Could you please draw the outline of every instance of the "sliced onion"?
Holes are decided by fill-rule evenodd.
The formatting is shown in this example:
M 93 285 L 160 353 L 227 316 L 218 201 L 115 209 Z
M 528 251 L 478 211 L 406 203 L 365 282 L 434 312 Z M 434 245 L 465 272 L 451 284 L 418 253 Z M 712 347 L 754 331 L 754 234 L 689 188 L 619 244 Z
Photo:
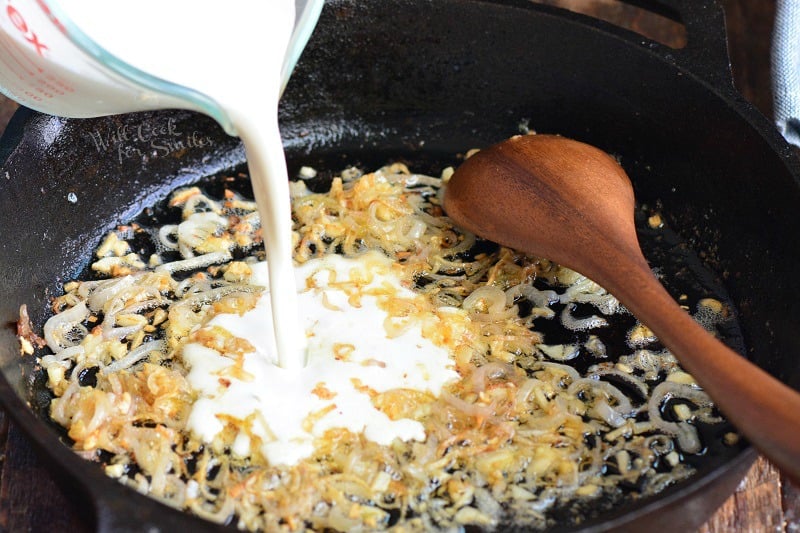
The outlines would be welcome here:
M 577 357 L 580 353 L 580 347 L 577 345 L 564 345 L 566 344 L 555 345 L 537 344 L 536 347 L 551 359 L 562 362 L 571 360 Z
M 680 398 L 685 399 L 701 407 L 709 407 L 712 403 L 707 394 L 700 390 L 687 385 L 665 381 L 656 386 L 648 403 L 648 414 L 651 422 L 662 432 L 676 437 L 680 448 L 686 453 L 700 453 L 702 446 L 697 429 L 691 424 L 687 422 L 670 422 L 663 419 L 661 415 L 661 407 L 663 402 L 672 398 Z
M 468 311 L 483 312 L 490 314 L 499 313 L 505 310 L 506 306 L 506 297 L 504 292 L 500 288 L 489 285 L 485 285 L 473 291 L 464 301 L 462 306 L 464 310 Z
M 138 314 L 160 307 L 168 305 L 170 303 L 168 300 L 156 299 L 148 299 L 132 304 L 120 310 L 118 314 Z
M 193 216 L 208 213 L 217 214 L 222 211 L 218 202 L 202 194 L 196 194 L 189 197 L 186 201 L 183 208 L 183 219 L 191 218 Z M 201 204 L 205 204 L 208 208 L 203 208 Z
M 261 292 L 262 288 L 256 286 L 240 284 L 233 284 L 220 287 L 206 291 L 200 292 L 185 299 L 178 303 L 173 304 L 173 308 L 177 306 L 185 306 L 195 308 L 201 305 L 216 301 L 225 296 L 239 292 L 244 293 L 252 293 Z
M 183 241 L 178 241 L 178 249 L 180 254 L 182 258 L 189 259 L 195 257 L 194 251 L 193 251 L 192 247 Z
M 592 412 L 612 427 L 621 427 L 625 422 L 625 418 L 622 413 L 610 406 L 606 400 L 602 399 L 600 400 L 595 400 L 591 410 Z
M 474 392 L 481 392 L 486 390 L 489 382 L 502 378 L 509 378 L 515 375 L 514 367 L 507 364 L 496 362 L 491 362 L 481 366 L 474 371 L 470 377 L 470 383 Z
M 619 361 L 641 371 L 645 372 L 645 379 L 653 379 L 657 378 L 659 373 L 669 370 L 678 366 L 677 359 L 668 351 L 664 350 L 659 352 L 655 352 L 651 350 L 641 349 L 643 350 L 637 350 L 631 355 L 620 357 Z
M 595 446 L 590 449 L 577 450 L 580 456 L 583 461 L 579 473 L 579 483 L 582 484 L 589 478 L 591 478 L 601 474 L 604 464 L 600 446 Z
M 393 174 L 387 176 L 387 180 L 392 183 L 400 181 L 407 187 L 415 187 L 423 185 L 438 188 L 441 186 L 441 179 L 434 177 L 421 174 Z
M 470 403 L 447 392 L 442 392 L 441 396 L 446 402 L 448 404 L 465 415 L 480 419 L 485 419 L 490 418 L 493 414 L 492 406 Z
M 427 229 L 427 225 L 423 222 L 419 220 L 415 220 L 405 232 L 405 238 L 409 240 L 414 241 L 419 240 L 425 233 Z
M 165 225 L 158 229 L 158 242 L 164 249 L 174 251 L 178 250 L 179 246 L 179 241 L 177 232 L 178 226 L 176 225 Z
M 91 310 L 96 312 L 102 310 L 108 302 L 116 297 L 122 291 L 135 283 L 135 278 L 131 275 L 127 275 L 123 277 L 107 280 L 100 284 L 92 291 L 88 298 L 88 303 Z
M 582 379 L 580 375 L 577 370 L 573 367 L 568 365 L 550 362 L 542 362 L 541 365 L 544 369 L 551 368 L 558 370 L 568 375 L 573 383 Z
M 177 230 L 178 242 L 193 248 L 200 246 L 210 237 L 218 233 L 228 227 L 228 219 L 210 211 L 206 212 L 192 214 L 190 217 L 179 224 Z
M 633 416 L 635 412 L 628 397 L 612 384 L 608 382 L 596 379 L 582 378 L 574 382 L 568 389 L 568 393 L 574 395 L 578 394 L 581 390 L 589 389 L 593 392 L 594 400 L 591 409 L 596 415 L 613 427 L 618 427 L 624 423 L 625 419 Z M 611 406 L 603 395 L 616 401 L 617 406 Z M 597 394 L 599 390 L 602 394 Z
M 593 370 L 587 377 L 594 379 L 598 379 L 602 377 L 611 376 L 615 377 L 636 389 L 643 399 L 649 397 L 649 389 L 646 383 L 641 379 L 636 376 L 613 368 L 609 369 L 600 367 Z
M 525 379 L 519 387 L 516 396 L 516 401 L 520 404 L 525 404 L 530 396 L 534 391 L 538 387 L 543 386 L 543 384 L 540 380 L 534 379 Z
M 476 242 L 476 238 L 474 234 L 466 232 L 462 232 L 461 235 L 462 239 L 458 244 L 447 249 L 442 252 L 445 257 L 452 257 L 458 254 L 465 252 L 469 250 L 474 246 Z M 428 225 L 431 225 L 430 221 Z
M 645 439 L 645 445 L 654 452 L 659 455 L 665 455 L 674 450 L 674 444 L 672 439 L 665 435 L 653 435 Z
M 604 318 L 593 315 L 589 317 L 579 319 L 571 315 L 571 306 L 567 306 L 562 311 L 560 318 L 561 324 L 566 328 L 572 331 L 585 331 L 596 328 L 608 326 L 608 323 Z
M 133 325 L 135 326 L 113 327 L 103 327 L 103 340 L 120 340 L 134 334 L 143 329 L 144 325 Z M 108 321 L 104 321 L 104 326 L 110 322 Z
M 588 339 L 584 343 L 584 348 L 596 358 L 603 359 L 608 357 L 607 350 L 605 345 L 600 338 L 595 335 L 589 335 Z
M 554 290 L 539 290 L 528 284 L 529 285 L 524 285 L 522 290 L 523 294 L 528 300 L 532 302 L 535 307 L 540 307 L 542 308 L 547 307 L 559 301 L 559 296 Z
M 89 317 L 89 311 L 84 300 L 70 308 L 55 315 L 47 320 L 43 328 L 44 337 L 48 346 L 53 352 L 57 353 L 66 348 L 77 345 L 88 332 L 87 330 L 81 323 Z M 79 338 L 71 338 L 73 332 L 77 332 Z
M 620 308 L 618 300 L 597 284 L 584 276 L 580 276 L 560 297 L 561 303 L 587 303 L 593 305 L 605 315 L 610 315 L 616 313 Z
M 146 357 L 150 353 L 154 351 L 163 352 L 166 348 L 166 342 L 163 340 L 155 340 L 143 344 L 131 351 L 123 357 L 103 368 L 102 372 L 107 374 L 131 367 Z
M 43 368 L 47 368 L 53 364 L 57 364 L 66 368 L 70 367 L 72 363 L 70 361 L 79 357 L 85 353 L 85 348 L 81 345 L 76 345 L 64 349 L 55 354 L 51 354 L 41 357 L 40 362 Z
M 478 487 L 474 493 L 475 503 L 480 511 L 489 518 L 492 520 L 487 523 L 482 523 L 487 529 L 491 529 L 501 517 L 503 511 L 501 506 L 486 488 Z
M 70 409 L 73 398 L 80 390 L 81 387 L 79 379 L 71 379 L 64 393 L 59 397 L 54 399 L 51 404 L 50 414 L 51 418 L 60 424 L 65 426 L 69 423 L 71 418 Z M 78 376 L 85 367 L 79 363 L 73 370 L 73 376 Z
M 223 263 L 232 259 L 230 252 L 225 251 L 223 252 L 213 252 L 183 260 L 165 263 L 156 268 L 156 272 L 164 272 L 173 273 L 179 271 L 188 271 L 207 267 L 213 264 L 218 264 Z

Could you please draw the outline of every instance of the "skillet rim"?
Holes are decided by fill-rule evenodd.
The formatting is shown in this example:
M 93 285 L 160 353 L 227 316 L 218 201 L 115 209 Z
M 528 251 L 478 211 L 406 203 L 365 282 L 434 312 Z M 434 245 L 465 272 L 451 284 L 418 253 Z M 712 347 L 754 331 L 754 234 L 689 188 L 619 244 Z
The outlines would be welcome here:
M 703 84 L 719 97 L 744 120 L 746 124 L 761 135 L 773 150 L 784 162 L 797 183 L 800 183 L 800 165 L 791 148 L 764 117 L 732 87 L 725 87 L 708 81 L 681 66 L 680 62 L 666 58 L 658 53 L 661 60 L 690 75 L 699 83 Z M 59 439 L 48 430 L 41 439 L 26 423 L 34 423 L 33 430 L 43 423 L 24 403 L 9 384 L 4 373 L 0 381 L 0 399 L 10 415 L 48 455 L 54 453 L 50 446 L 54 439 L 60 443 Z M 0 140 L 0 166 L 4 165 L 7 158 L 14 150 L 21 139 L 31 112 L 22 109 L 14 117 L 6 132 Z M 743 456 L 742 462 L 754 460 L 756 453 L 749 447 L 733 460 L 713 470 L 708 474 L 694 477 L 685 483 L 686 489 L 701 479 L 707 479 L 712 474 L 721 476 L 724 472 L 741 465 L 730 465 Z M 89 470 L 97 471 L 96 467 L 86 470 L 82 468 L 73 469 L 75 465 L 86 466 L 87 462 L 80 458 L 65 446 L 59 446 L 59 455 L 74 458 L 66 461 L 60 460 L 59 464 L 68 466 L 72 476 L 78 478 L 84 477 Z M 626 31 L 581 15 L 570 16 L 582 25 L 600 29 L 605 33 L 629 41 Z M 660 507 L 656 504 L 662 500 L 660 495 L 642 509 Z M 118 483 L 98 472 L 101 478 L 110 482 L 113 486 L 122 487 Z M 158 504 L 159 509 L 163 510 L 165 506 Z M 129 489 L 125 489 L 125 494 L 130 493 Z M 147 502 L 154 501 L 147 498 Z

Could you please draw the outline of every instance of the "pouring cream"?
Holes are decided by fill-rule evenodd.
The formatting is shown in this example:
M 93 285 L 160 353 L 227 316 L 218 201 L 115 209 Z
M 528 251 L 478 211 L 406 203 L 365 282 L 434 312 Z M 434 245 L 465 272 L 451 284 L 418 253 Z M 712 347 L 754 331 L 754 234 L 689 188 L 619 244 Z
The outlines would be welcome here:
M 279 365 L 285 369 L 299 369 L 305 365 L 306 337 L 298 322 L 298 307 L 292 259 L 291 214 L 288 179 L 278 121 L 278 103 L 281 92 L 284 61 L 295 24 L 295 0 L 272 0 L 262 3 L 239 1 L 221 3 L 208 1 L 174 2 L 147 0 L 125 3 L 78 0 L 61 0 L 60 4 L 73 22 L 93 40 L 114 56 L 149 74 L 200 92 L 213 99 L 228 116 L 245 147 L 252 184 L 261 219 L 263 239 L 269 264 L 270 295 L 273 312 L 273 325 Z

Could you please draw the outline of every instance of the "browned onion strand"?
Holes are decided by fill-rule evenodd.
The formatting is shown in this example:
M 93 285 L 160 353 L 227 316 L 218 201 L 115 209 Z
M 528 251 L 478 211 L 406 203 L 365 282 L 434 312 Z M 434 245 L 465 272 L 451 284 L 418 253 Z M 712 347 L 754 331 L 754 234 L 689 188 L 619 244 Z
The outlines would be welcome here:
M 700 451 L 695 422 L 718 423 L 711 402 L 668 353 L 647 350 L 654 339 L 640 334 L 632 354 L 609 354 L 600 336 L 611 315 L 625 312 L 616 299 L 590 280 L 558 265 L 502 247 L 473 255 L 477 238 L 454 227 L 441 210 L 442 191 L 451 169 L 438 178 L 414 174 L 397 163 L 369 174 L 350 168 L 334 179 L 329 193 L 311 193 L 302 181 L 292 183 L 295 259 L 299 264 L 332 253 L 355 256 L 376 248 L 397 261 L 406 284 L 424 294 L 434 308 L 458 307 L 466 313 L 451 357 L 460 377 L 439 395 L 400 389 L 375 395 L 372 402 L 391 418 L 412 418 L 424 424 L 427 440 L 379 445 L 354 432 L 333 429 L 317 440 L 314 455 L 291 467 L 272 465 L 256 452 L 246 460 L 226 453 L 233 438 L 249 422 L 226 419 L 227 429 L 210 445 L 204 445 L 186 429 L 195 394 L 188 383 L 181 350 L 215 314 L 251 310 L 262 288 L 249 284 L 249 264 L 257 259 L 233 260 L 259 243 L 260 225 L 255 204 L 230 191 L 222 198 L 211 198 L 195 187 L 176 190 L 169 203 L 183 214 L 181 223 L 157 228 L 124 227 L 106 237 L 98 250 L 94 270 L 109 279 L 70 282 L 52 306 L 58 312 L 44 328 L 51 354 L 39 357 L 54 395 L 50 416 L 66 428 L 76 450 L 88 457 L 112 454 L 104 466 L 109 476 L 166 503 L 223 524 L 233 517 L 238 528 L 254 530 L 450 530 L 470 525 L 493 529 L 510 519 L 535 529 L 553 525 L 548 511 L 559 507 L 620 498 L 620 484 L 640 487 L 636 497 L 649 495 L 692 474 L 680 455 Z M 590 331 L 587 340 L 553 345 L 534 330 L 536 320 L 557 321 L 564 331 Z M 127 241 L 143 233 L 152 236 L 158 254 L 139 258 Z M 385 324 L 390 335 L 413 325 L 400 301 Z M 581 354 L 602 360 L 582 372 L 569 364 Z M 442 345 L 453 332 L 431 329 L 422 334 Z M 599 314 L 581 318 L 572 315 L 574 305 L 591 306 Z M 663 412 L 669 401 L 676 402 L 678 422 L 665 420 Z M 713 323 L 710 300 L 703 311 L 706 322 Z M 214 342 L 234 343 L 222 333 Z

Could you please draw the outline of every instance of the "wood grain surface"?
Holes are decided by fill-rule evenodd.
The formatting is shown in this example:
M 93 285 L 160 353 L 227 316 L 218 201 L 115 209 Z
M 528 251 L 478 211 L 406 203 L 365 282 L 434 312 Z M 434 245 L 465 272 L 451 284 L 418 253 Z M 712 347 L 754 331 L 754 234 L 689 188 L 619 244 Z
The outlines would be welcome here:
M 69 498 L 70 490 L 57 482 L 46 463 L 34 453 L 26 438 L 14 424 L 0 411 L 0 531 L 17 532 L 59 532 L 88 533 L 92 526 L 91 518 Z M 760 457 L 735 492 L 699 531 L 703 533 L 800 531 L 800 489 L 785 481 L 769 462 Z M 772 104 L 770 87 L 769 56 L 772 23 L 776 0 L 720 0 L 726 11 L 730 51 L 735 81 L 740 92 L 767 116 L 771 116 Z M 605 19 L 627 24 L 642 32 L 660 40 L 683 39 L 673 28 L 663 21 L 642 16 L 641 12 L 612 0 L 539 0 L 583 10 L 588 9 Z M 0 133 L 17 106 L 0 95 Z M 664 531 L 670 531 L 669 524 L 664 524 Z

